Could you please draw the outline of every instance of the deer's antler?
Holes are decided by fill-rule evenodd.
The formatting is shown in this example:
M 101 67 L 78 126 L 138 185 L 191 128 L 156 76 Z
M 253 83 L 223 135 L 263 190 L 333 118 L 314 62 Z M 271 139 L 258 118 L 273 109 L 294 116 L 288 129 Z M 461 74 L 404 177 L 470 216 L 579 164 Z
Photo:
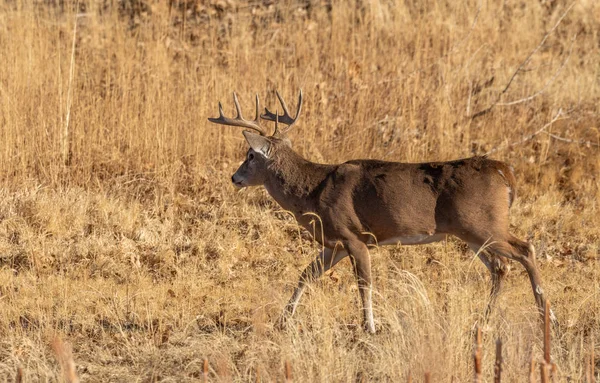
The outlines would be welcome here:
M 293 126 L 297 121 L 302 109 L 303 97 L 302 90 L 300 90 L 298 102 L 297 110 L 296 114 L 294 118 L 291 117 L 289 111 L 285 102 L 280 94 L 276 90 L 276 94 L 279 100 L 283 110 L 283 115 L 278 115 L 278 112 L 274 113 L 270 112 L 266 107 L 265 109 L 265 113 L 261 115 L 261 119 L 262 118 L 269 121 L 275 121 L 276 123 L 274 135 L 285 135 Z M 280 131 L 278 128 L 279 122 L 288 126 Z
M 235 107 L 238 115 L 234 118 L 228 118 L 224 116 L 223 110 L 221 102 L 219 102 L 219 118 L 208 118 L 209 121 L 215 123 L 224 125 L 235 126 L 252 129 L 256 131 L 263 136 L 267 136 L 266 132 L 260 125 L 260 117 L 261 117 L 259 112 L 260 108 L 258 95 L 256 95 L 256 112 L 255 119 L 252 121 L 244 119 L 241 110 L 237 96 L 234 91 L 233 95 Z

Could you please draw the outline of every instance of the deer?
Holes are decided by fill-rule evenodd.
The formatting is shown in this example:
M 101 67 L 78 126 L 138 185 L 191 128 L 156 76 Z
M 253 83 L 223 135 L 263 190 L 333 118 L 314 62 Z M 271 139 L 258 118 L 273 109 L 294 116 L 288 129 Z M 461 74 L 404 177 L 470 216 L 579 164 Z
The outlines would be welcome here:
M 443 162 L 407 163 L 364 159 L 352 160 L 339 164 L 319 164 L 304 158 L 293 150 L 287 134 L 296 124 L 302 110 L 303 95 L 300 89 L 295 117 L 292 117 L 282 96 L 275 91 L 283 112 L 271 112 L 267 107 L 261 115 L 258 94 L 256 100 L 255 120 L 244 119 L 237 95 L 232 94 L 237 115 L 233 118 L 225 117 L 222 105 L 219 101 L 219 117 L 207 119 L 212 123 L 244 128 L 243 135 L 249 146 L 244 161 L 230 179 L 236 188 L 263 186 L 281 208 L 292 213 L 299 225 L 305 228 L 323 248 L 316 257 L 303 271 L 291 297 L 277 323 L 282 328 L 293 315 L 306 288 L 342 260 L 349 257 L 357 282 L 362 305 L 363 329 L 369 333 L 376 333 L 373 311 L 371 262 L 369 248 L 376 241 L 377 245 L 415 245 L 432 243 L 444 240 L 449 235 L 457 237 L 466 243 L 477 255 L 491 274 L 491 290 L 484 318 L 489 316 L 506 276 L 509 259 L 519 262 L 528 273 L 537 307 L 543 317 L 546 301 L 534 249 L 531 244 L 514 236 L 509 230 L 509 210 L 516 197 L 516 182 L 513 167 L 503 162 L 480 156 Z M 260 120 L 275 122 L 274 134 L 268 134 Z M 315 215 L 319 217 L 322 230 L 311 230 Z M 551 313 L 552 320 L 556 323 L 556 317 Z

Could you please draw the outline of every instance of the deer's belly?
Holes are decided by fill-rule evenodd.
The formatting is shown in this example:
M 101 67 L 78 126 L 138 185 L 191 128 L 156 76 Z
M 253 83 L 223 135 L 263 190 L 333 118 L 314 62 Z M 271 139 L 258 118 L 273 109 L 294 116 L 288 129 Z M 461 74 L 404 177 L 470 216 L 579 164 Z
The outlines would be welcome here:
M 431 234 L 433 235 L 425 234 L 419 234 L 421 235 L 405 236 L 400 236 L 387 239 L 380 242 L 379 241 L 379 245 L 390 245 L 394 244 L 409 245 L 413 245 L 426 244 L 440 241 L 445 239 L 445 234 Z

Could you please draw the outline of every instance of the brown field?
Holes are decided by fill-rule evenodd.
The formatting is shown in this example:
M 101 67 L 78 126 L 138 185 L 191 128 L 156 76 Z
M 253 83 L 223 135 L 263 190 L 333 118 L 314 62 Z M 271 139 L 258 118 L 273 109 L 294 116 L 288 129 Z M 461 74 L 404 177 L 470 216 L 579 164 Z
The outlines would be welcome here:
M 404 381 L 410 371 L 417 382 L 428 371 L 434 382 L 472 381 L 473 327 L 482 319 L 491 279 L 478 258 L 456 239 L 428 246 L 372 248 L 377 334 L 371 337 L 360 330 L 359 296 L 349 262 L 345 260 L 308 291 L 289 329 L 278 331 L 272 328 L 301 272 L 320 248 L 260 187 L 237 192 L 229 181 L 247 149 L 239 129 L 208 124 L 207 117 L 216 116 L 218 99 L 233 114 L 232 91 L 237 91 L 247 116 L 253 115 L 253 95 L 258 92 L 265 106 L 276 107 L 275 88 L 292 104 L 300 87 L 305 96 L 303 117 L 291 135 L 295 150 L 313 161 L 332 163 L 358 158 L 410 161 L 446 160 L 485 153 L 514 165 L 519 185 L 511 220 L 512 232 L 536 246 L 545 289 L 561 325 L 553 332 L 552 357 L 557 366 L 557 381 L 584 381 L 594 328 L 600 345 L 600 180 L 600 3 L 596 1 L 439 0 L 305 1 L 147 1 L 47 2 L 20 0 L 0 3 L 0 381 L 13 381 L 20 367 L 25 381 L 62 381 L 63 375 L 51 345 L 57 336 L 70 344 L 79 377 L 89 382 L 201 381 L 208 360 L 208 381 L 254 381 L 258 370 L 262 381 L 283 381 L 286 362 L 296 382 Z M 492 381 L 495 339 L 504 340 L 504 382 L 527 381 L 531 355 L 541 361 L 542 332 L 527 276 L 522 266 L 512 262 L 512 271 L 483 334 L 485 380 Z

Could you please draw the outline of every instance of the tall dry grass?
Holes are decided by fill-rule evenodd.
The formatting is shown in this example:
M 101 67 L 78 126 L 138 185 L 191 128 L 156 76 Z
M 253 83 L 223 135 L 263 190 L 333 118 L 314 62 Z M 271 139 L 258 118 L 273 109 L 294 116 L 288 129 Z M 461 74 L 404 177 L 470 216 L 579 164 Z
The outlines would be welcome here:
M 216 115 L 218 99 L 232 112 L 231 92 L 237 90 L 247 115 L 251 115 L 254 92 L 268 105 L 275 106 L 274 88 L 291 100 L 301 87 L 305 95 L 304 113 L 291 138 L 298 152 L 315 161 L 334 162 L 363 157 L 402 161 L 442 160 L 490 152 L 515 166 L 519 182 L 518 199 L 513 209 L 513 231 L 536 245 L 547 291 L 562 325 L 553 342 L 553 357 L 561 379 L 583 380 L 590 351 L 589 334 L 600 325 L 598 302 L 599 186 L 600 6 L 593 0 L 541 2 L 447 1 L 266 2 L 41 2 L 5 1 L 0 6 L 0 179 L 0 380 L 12 380 L 20 367 L 24 380 L 54 380 L 61 375 L 49 344 L 57 336 L 68 339 L 79 376 L 85 381 L 190 381 L 204 378 L 240 381 L 253 380 L 259 370 L 262 381 L 283 380 L 286 369 L 295 381 L 393 381 L 430 372 L 433 381 L 472 380 L 472 330 L 484 308 L 489 288 L 488 273 L 458 241 L 420 247 L 372 249 L 376 314 L 380 333 L 369 337 L 359 330 L 358 292 L 348 265 L 344 262 L 311 289 L 289 331 L 273 331 L 272 326 L 302 268 L 314 257 L 317 247 L 260 188 L 236 193 L 228 182 L 247 147 L 238 129 L 210 126 L 205 118 Z M 542 334 L 525 272 L 515 265 L 483 338 L 483 350 L 493 350 L 496 337 L 504 340 L 504 381 L 525 381 L 532 352 L 541 356 Z M 483 376 L 493 377 L 493 352 L 483 352 Z

